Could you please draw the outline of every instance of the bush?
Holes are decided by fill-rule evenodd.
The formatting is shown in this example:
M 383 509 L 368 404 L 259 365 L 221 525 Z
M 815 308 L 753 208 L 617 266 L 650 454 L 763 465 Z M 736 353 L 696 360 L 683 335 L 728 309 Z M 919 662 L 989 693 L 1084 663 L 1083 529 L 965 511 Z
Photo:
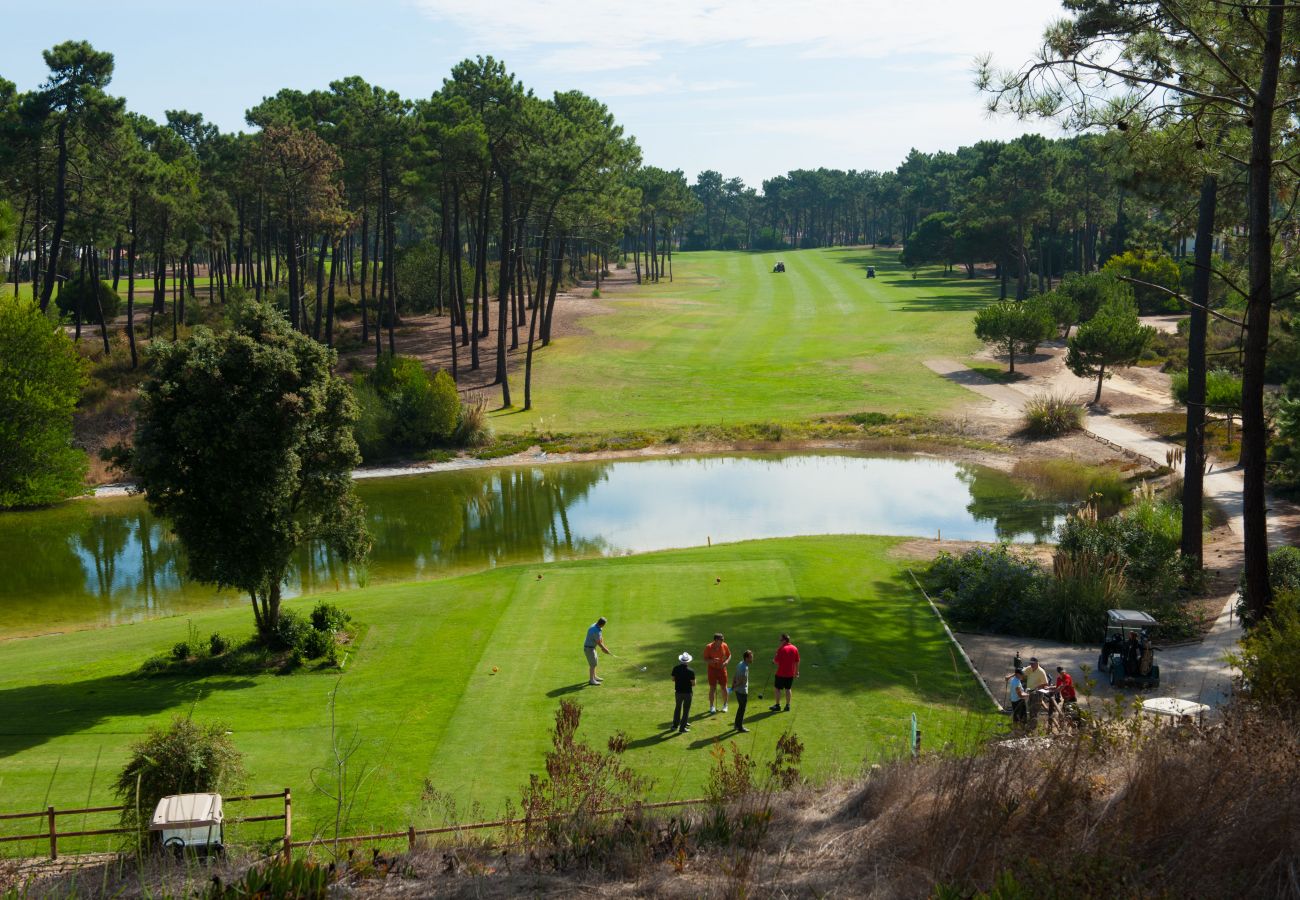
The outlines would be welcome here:
M 1293 587 L 1277 591 L 1274 600 L 1274 609 L 1268 620 L 1250 629 L 1241 640 L 1241 652 L 1232 661 L 1242 670 L 1243 679 L 1253 699 L 1273 706 L 1294 706 L 1300 702 L 1300 590 Z
M 1272 588 L 1275 606 L 1280 596 L 1300 592 L 1300 548 L 1292 546 L 1283 546 L 1271 552 L 1269 556 L 1269 582 Z M 1237 608 L 1238 615 L 1247 626 L 1254 625 L 1247 603 L 1247 586 L 1244 571 L 1239 580 L 1239 598 Z
M 1159 251 L 1131 250 L 1112 257 L 1103 265 L 1102 272 L 1127 277 L 1175 291 L 1181 288 L 1181 273 L 1177 264 L 1169 255 Z M 1182 312 L 1182 307 L 1178 300 L 1167 293 L 1152 287 L 1133 285 L 1132 290 L 1141 314 L 1146 315 Z
M 1104 630 L 1107 609 L 1127 607 L 1127 595 L 1123 561 L 1113 556 L 1103 558 L 1084 551 L 1073 556 L 1059 552 L 1054 559 L 1053 574 L 1048 590 L 1031 603 L 1027 615 L 1035 635 L 1070 643 L 1095 643 Z
M 1132 288 L 1126 283 L 1119 280 L 1114 272 L 1105 271 L 1086 274 L 1070 273 L 1066 274 L 1056 290 L 1070 299 L 1076 305 L 1078 312 L 1077 321 L 1081 323 L 1090 320 L 1108 302 L 1116 298 L 1129 299 L 1133 298 Z
M 1164 600 L 1178 593 L 1182 578 L 1179 550 L 1181 531 L 1181 506 L 1172 502 L 1148 498 L 1139 501 L 1121 514 L 1105 519 L 1086 514 L 1070 516 L 1061 527 L 1057 540 L 1060 550 L 1070 556 L 1088 555 L 1096 559 L 1114 558 L 1121 563 L 1128 583 L 1137 595 L 1153 601 Z
M 309 659 L 316 659 L 326 656 L 329 652 L 331 646 L 335 644 L 334 632 L 318 630 L 313 628 L 306 632 L 301 647 L 302 654 Z
M 353 431 L 364 458 L 370 460 L 394 453 L 426 450 L 453 439 L 458 422 L 460 402 L 455 383 L 446 372 L 440 371 L 431 377 L 417 359 L 384 354 L 370 375 L 354 377 L 353 389 L 360 415 Z
M 942 552 L 931 565 L 926 579 L 933 592 L 946 602 L 952 619 L 964 626 L 1022 633 L 1028 625 L 1023 618 L 1027 604 L 1046 590 L 1046 575 L 1042 567 L 1029 557 L 1013 551 L 1006 543 L 993 549 L 973 548 L 958 557 Z
M 82 321 L 86 323 L 98 323 L 100 314 L 96 301 L 95 289 L 98 288 L 98 299 L 103 308 L 103 314 L 106 321 L 111 322 L 120 312 L 122 300 L 107 282 L 82 277 L 79 275 L 68 280 L 60 289 L 55 301 L 60 312 L 66 317 L 75 317 L 79 307 Z
M 194 655 L 191 645 L 185 641 L 177 642 L 172 648 L 171 653 L 172 658 L 177 661 L 183 661 L 187 660 Z
M 1025 405 L 1023 422 L 1026 433 L 1036 437 L 1054 437 L 1083 429 L 1084 407 L 1078 403 L 1060 395 L 1049 393 L 1040 393 L 1031 398 Z
M 335 605 L 320 601 L 310 614 L 311 624 L 313 629 L 331 634 L 344 631 L 351 620 L 351 616 L 345 611 Z
M 0 509 L 48 505 L 83 492 L 87 461 L 85 452 L 73 446 L 73 414 L 86 380 L 86 363 L 63 330 L 53 326 L 36 304 L 28 300 L 0 296 L 0 462 Z
M 114 782 L 115 792 L 125 808 L 121 820 L 126 827 L 144 827 L 161 797 L 173 794 L 197 792 L 217 792 L 239 787 L 244 779 L 242 756 L 230 739 L 225 726 L 217 723 L 202 725 L 188 718 L 176 717 L 167 729 L 151 727 L 146 736 L 132 747 L 128 762 Z
M 1209 410 L 1237 413 L 1241 407 L 1242 388 L 1240 375 L 1224 369 L 1214 369 L 1206 373 L 1206 405 Z M 1173 374 L 1171 380 L 1171 394 L 1178 404 L 1186 404 L 1188 392 L 1188 375 L 1185 370 Z
M 210 656 L 219 656 L 230 650 L 232 646 L 231 641 L 218 633 L 215 632 L 210 635 L 208 643 Z
M 313 630 L 301 616 L 293 610 L 281 609 L 275 629 L 275 641 L 279 648 L 292 651 L 302 651 L 309 633 Z

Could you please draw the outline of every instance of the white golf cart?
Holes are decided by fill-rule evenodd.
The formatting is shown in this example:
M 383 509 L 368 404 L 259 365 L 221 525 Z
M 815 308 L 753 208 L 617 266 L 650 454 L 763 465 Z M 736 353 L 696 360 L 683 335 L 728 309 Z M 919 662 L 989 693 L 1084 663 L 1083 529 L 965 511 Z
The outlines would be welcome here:
M 158 834 L 161 846 L 179 856 L 188 853 L 204 856 L 224 854 L 224 820 L 221 795 L 214 793 L 196 793 L 166 796 L 160 800 L 153 814 L 149 830 Z

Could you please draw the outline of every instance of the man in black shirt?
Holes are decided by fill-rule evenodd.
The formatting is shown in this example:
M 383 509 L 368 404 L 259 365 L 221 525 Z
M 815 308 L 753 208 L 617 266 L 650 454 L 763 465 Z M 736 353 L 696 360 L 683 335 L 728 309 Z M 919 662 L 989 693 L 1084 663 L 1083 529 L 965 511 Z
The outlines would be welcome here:
M 688 731 L 690 727 L 688 721 L 695 680 L 695 672 L 688 666 L 692 659 L 690 653 L 684 652 L 679 656 L 679 664 L 672 671 L 671 675 L 675 684 L 675 705 L 672 729 L 684 733 Z

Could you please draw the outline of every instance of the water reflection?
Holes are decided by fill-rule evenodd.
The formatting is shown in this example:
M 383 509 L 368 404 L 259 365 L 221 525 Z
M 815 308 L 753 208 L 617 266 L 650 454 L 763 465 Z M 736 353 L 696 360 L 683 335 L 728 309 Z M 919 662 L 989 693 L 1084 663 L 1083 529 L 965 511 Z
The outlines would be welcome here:
M 330 591 L 359 584 L 430 577 L 506 564 L 618 553 L 795 534 L 859 533 L 931 536 L 941 529 L 946 537 L 975 540 L 1047 538 L 1067 505 L 1035 499 L 1027 487 L 1001 472 L 942 460 L 821 455 L 796 456 L 685 458 L 466 470 L 360 482 L 357 488 L 366 507 L 375 550 L 367 571 L 359 574 L 320 545 L 302 548 L 289 578 L 289 593 Z M 221 592 L 186 581 L 183 552 L 164 523 L 154 519 L 141 498 L 116 498 L 66 504 L 51 510 L 0 515 L 0 634 L 34 633 L 124 621 L 243 601 L 234 591 Z

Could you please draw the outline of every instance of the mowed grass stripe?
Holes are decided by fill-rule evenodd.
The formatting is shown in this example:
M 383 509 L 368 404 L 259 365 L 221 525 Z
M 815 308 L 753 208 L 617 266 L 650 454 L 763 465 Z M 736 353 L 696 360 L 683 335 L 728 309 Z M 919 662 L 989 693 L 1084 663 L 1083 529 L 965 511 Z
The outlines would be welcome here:
M 773 420 L 784 421 L 861 410 L 942 412 L 968 399 L 963 391 L 925 368 L 926 358 L 953 356 L 964 359 L 978 348 L 970 323 L 975 311 L 995 297 L 996 285 L 987 279 L 970 280 L 933 273 L 914 279 L 898 265 L 896 251 L 840 248 L 766 253 L 688 253 L 675 255 L 675 280 L 612 295 L 608 312 L 583 319 L 585 333 L 561 338 L 535 359 L 535 410 L 496 413 L 493 425 L 507 431 L 539 425 L 549 429 L 609 429 Z M 783 276 L 770 271 L 778 257 L 788 266 Z M 877 265 L 879 278 L 865 279 L 865 265 Z

